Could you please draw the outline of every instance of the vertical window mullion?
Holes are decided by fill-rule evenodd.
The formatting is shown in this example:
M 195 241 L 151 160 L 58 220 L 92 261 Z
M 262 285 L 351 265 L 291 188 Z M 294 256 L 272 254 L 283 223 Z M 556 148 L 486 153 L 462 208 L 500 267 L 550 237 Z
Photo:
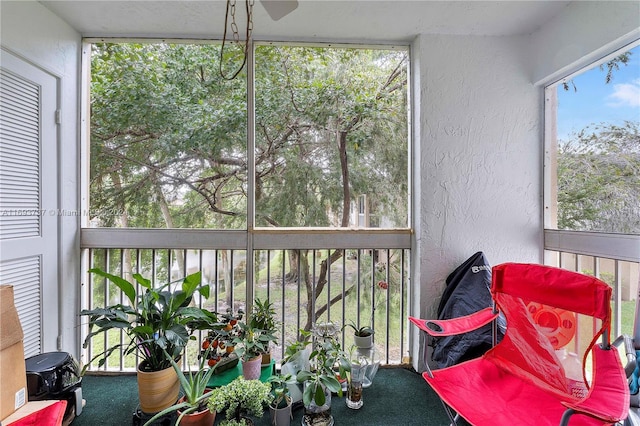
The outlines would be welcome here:
M 255 51 L 255 47 L 252 40 L 247 40 L 247 80 L 246 85 L 247 91 L 246 95 L 247 99 L 246 109 L 247 117 L 247 149 L 246 153 L 247 159 L 247 228 L 247 232 L 245 280 L 246 304 L 245 308 L 247 313 L 251 313 L 254 296 L 254 262 L 253 233 L 251 232 L 255 227 L 255 180 L 256 176 L 255 163 Z

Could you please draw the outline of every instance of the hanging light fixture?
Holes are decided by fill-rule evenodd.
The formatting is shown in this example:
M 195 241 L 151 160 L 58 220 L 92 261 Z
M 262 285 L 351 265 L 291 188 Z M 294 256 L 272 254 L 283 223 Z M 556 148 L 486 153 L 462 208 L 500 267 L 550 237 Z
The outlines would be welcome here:
M 249 43 L 253 29 L 253 7 L 256 0 L 245 0 L 245 7 L 247 22 L 244 43 L 242 46 L 236 21 L 236 0 L 227 0 L 222 45 L 220 50 L 219 71 L 221 77 L 227 80 L 232 80 L 241 72 L 247 62 Z M 278 20 L 285 16 L 298 7 L 298 0 L 261 0 L 261 3 L 274 21 Z M 228 74 L 225 73 L 222 67 L 225 45 L 229 41 L 230 41 L 241 47 L 243 57 L 241 64 L 234 73 Z M 232 33 L 232 40 L 227 40 L 227 33 L 229 27 Z
M 261 3 L 268 13 L 272 19 L 272 20 L 276 21 L 287 15 L 298 7 L 298 0 L 261 0 Z
M 229 18 L 231 18 L 230 28 L 232 32 L 233 42 L 240 47 L 240 42 L 239 33 L 236 21 L 236 0 L 227 0 L 223 35 L 222 46 L 220 50 L 219 71 L 221 78 L 228 80 L 232 80 L 240 73 L 247 61 L 249 41 L 251 37 L 253 26 L 253 10 L 254 0 L 245 0 L 245 5 L 247 21 L 246 26 L 246 37 L 244 41 L 244 45 L 241 47 L 243 55 L 243 59 L 241 65 L 231 74 L 225 74 L 222 63 L 225 49 L 225 45 L 227 41 L 227 31 L 229 27 Z

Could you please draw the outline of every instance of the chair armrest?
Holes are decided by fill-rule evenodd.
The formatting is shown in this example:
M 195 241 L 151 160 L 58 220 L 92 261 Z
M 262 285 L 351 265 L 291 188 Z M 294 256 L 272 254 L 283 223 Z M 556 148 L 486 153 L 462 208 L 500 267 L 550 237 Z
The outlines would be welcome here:
M 446 320 L 426 320 L 409 316 L 409 320 L 421 329 L 426 332 L 431 336 L 436 337 L 440 337 L 461 334 L 477 329 L 493 321 L 498 315 L 498 313 L 494 313 L 492 308 L 488 307 L 469 315 Z
M 624 366 L 627 378 L 630 378 L 634 371 L 636 367 L 636 351 L 634 347 L 634 343 L 632 338 L 628 335 L 621 335 L 611 344 L 617 348 L 624 343 L 625 355 L 628 363 Z
M 616 348 L 612 346 L 608 349 L 602 349 L 599 344 L 593 346 L 593 358 L 594 370 L 592 384 L 586 397 L 574 403 L 562 402 L 567 409 L 560 425 L 566 425 L 570 416 L 575 413 L 582 414 L 610 423 L 615 423 L 627 417 L 629 406 L 629 389 L 624 370 Z

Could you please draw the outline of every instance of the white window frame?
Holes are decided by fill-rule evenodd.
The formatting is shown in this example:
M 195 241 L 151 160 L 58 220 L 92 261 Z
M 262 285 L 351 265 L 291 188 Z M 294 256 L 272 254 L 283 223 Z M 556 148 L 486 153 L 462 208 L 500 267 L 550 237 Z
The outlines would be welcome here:
M 543 205 L 545 262 L 551 261 L 546 251 L 568 252 L 584 255 L 602 257 L 634 262 L 638 262 L 640 258 L 640 235 L 610 234 L 586 231 L 558 230 L 557 225 L 557 117 L 557 87 L 564 82 L 570 80 L 575 76 L 609 61 L 624 52 L 640 45 L 640 40 L 630 41 L 621 41 L 617 44 L 608 46 L 585 57 L 570 67 L 566 72 L 544 86 L 544 119 L 543 192 Z
M 413 145 L 414 138 L 412 110 L 415 106 L 412 99 L 411 70 L 412 60 L 410 44 L 385 44 L 379 43 L 375 45 L 295 42 L 250 41 L 248 45 L 247 72 L 247 145 L 248 179 L 247 230 L 183 229 L 90 228 L 86 216 L 82 217 L 80 236 L 80 249 L 101 248 L 197 249 L 210 250 L 246 250 L 249 254 L 256 250 L 299 249 L 350 249 L 367 248 L 408 249 L 414 252 L 413 219 L 412 209 L 414 205 L 414 161 L 411 156 L 415 151 Z M 260 44 L 293 46 L 398 49 L 405 50 L 409 56 L 407 67 L 407 114 L 408 120 L 407 139 L 408 172 L 407 227 L 403 228 L 287 228 L 273 228 L 255 227 L 255 115 L 254 58 L 255 46 Z M 121 38 L 84 38 L 82 56 L 81 157 L 81 208 L 87 212 L 89 208 L 89 155 L 90 119 L 89 96 L 91 53 L 91 42 L 154 42 L 150 39 Z M 155 39 L 160 42 L 190 43 L 217 42 L 221 40 L 195 39 Z M 254 256 L 247 256 L 246 281 L 253 284 Z M 87 271 L 89 262 L 87 250 L 83 250 L 82 271 Z M 246 285 L 246 301 L 253 301 L 253 286 Z M 88 301 L 83 293 L 82 305 L 86 306 Z M 408 288 L 408 294 L 412 295 L 414 291 Z M 412 254 L 411 263 L 416 262 Z M 409 348 L 413 344 L 409 339 Z

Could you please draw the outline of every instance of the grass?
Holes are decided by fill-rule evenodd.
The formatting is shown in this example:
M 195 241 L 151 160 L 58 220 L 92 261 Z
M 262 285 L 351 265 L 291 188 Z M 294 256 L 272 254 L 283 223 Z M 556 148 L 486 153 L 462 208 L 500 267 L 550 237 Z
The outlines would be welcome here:
M 635 319 L 636 300 L 631 300 L 629 301 L 623 301 L 621 304 L 621 334 L 625 334 L 633 336 L 633 330 Z
M 400 269 L 398 252 L 393 251 L 380 262 L 372 264 L 374 251 L 361 250 L 334 263 L 331 267 L 328 282 L 316 299 L 316 309 L 352 286 L 356 289 L 345 298 L 330 307 L 329 311 L 315 319 L 316 322 L 332 321 L 341 325 L 351 320 L 363 325 L 370 324 L 372 307 L 375 309 L 376 344 L 384 359 L 397 364 L 403 358 L 399 348 L 407 346 L 407 332 L 403 336 L 406 342 L 401 342 L 401 328 L 406 326 L 406 312 L 400 312 L 400 301 L 406 297 L 407 283 L 400 283 Z M 303 283 L 298 289 L 298 281 L 283 283 L 283 277 L 290 272 L 287 251 L 277 250 L 275 255 L 263 256 L 264 261 L 256 263 L 254 298 L 268 299 L 274 304 L 277 319 L 285 323 L 284 333 L 279 330 L 279 345 L 274 352 L 274 357 L 279 360 L 284 346 L 298 337 L 298 318 L 300 318 L 300 327 L 304 327 L 306 320 L 307 291 Z M 219 292 L 212 291 L 210 299 L 202 302 L 202 306 L 213 311 L 223 312 L 229 307 L 235 310 L 246 305 L 246 280 L 234 280 L 234 288 Z M 310 279 L 316 283 L 323 260 L 327 258 L 329 250 L 309 252 L 309 260 L 314 263 L 309 266 Z M 94 306 L 100 306 L 105 296 L 104 283 L 96 280 L 93 292 Z M 195 363 L 200 343 L 199 339 L 187 345 L 187 358 L 190 363 Z M 135 369 L 136 356 L 130 355 L 124 359 L 124 369 Z M 108 362 L 108 367 L 119 369 L 120 353 L 114 353 Z M 114 331 L 108 334 L 108 346 L 115 344 L 120 340 L 120 332 Z M 107 289 L 110 301 L 119 301 L 119 293 L 113 285 Z M 343 346 L 348 348 L 352 343 L 350 330 L 342 334 Z M 104 347 L 104 339 L 99 337 L 92 341 L 93 350 Z M 376 284 L 381 281 L 388 283 L 388 289 L 383 289 Z M 118 259 L 117 255 L 112 255 L 109 260 Z M 111 264 L 111 270 L 117 270 L 116 265 Z M 387 304 L 390 309 L 387 317 Z

